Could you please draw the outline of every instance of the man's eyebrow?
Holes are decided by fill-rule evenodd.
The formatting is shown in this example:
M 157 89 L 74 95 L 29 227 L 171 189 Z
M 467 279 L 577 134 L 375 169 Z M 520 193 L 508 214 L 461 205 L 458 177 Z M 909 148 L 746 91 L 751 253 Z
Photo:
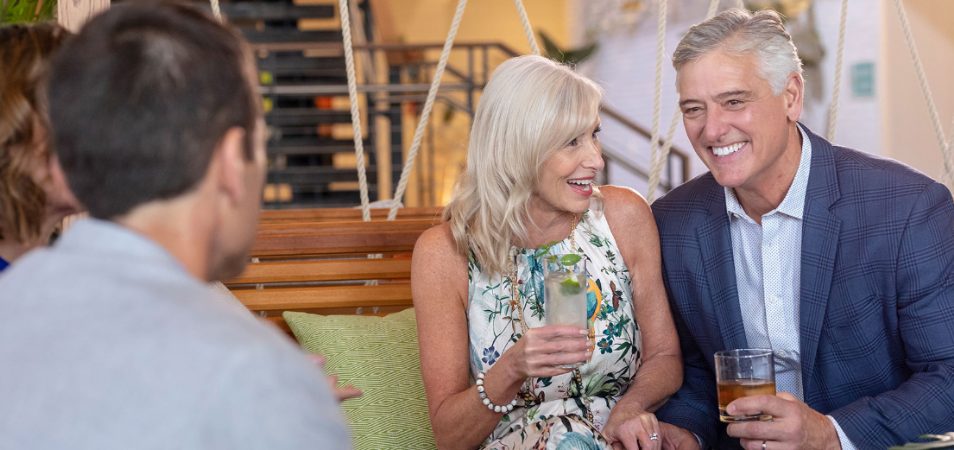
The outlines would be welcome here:
M 750 97 L 752 94 L 752 92 L 748 90 L 735 90 L 722 93 L 715 96 L 715 99 L 720 101 L 731 97 Z
M 728 98 L 739 97 L 752 97 L 752 91 L 748 90 L 732 90 L 734 91 L 729 91 L 718 94 L 715 96 L 715 100 L 722 101 Z M 678 105 L 681 107 L 691 103 L 702 103 L 702 101 L 697 99 L 690 98 L 679 101 Z

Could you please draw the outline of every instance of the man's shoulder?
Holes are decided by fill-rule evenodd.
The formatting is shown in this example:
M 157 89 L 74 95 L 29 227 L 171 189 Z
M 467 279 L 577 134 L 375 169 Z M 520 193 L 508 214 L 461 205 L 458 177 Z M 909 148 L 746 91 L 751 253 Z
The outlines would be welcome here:
M 862 194 L 866 192 L 879 191 L 894 196 L 902 196 L 908 193 L 915 195 L 920 193 L 929 186 L 938 182 L 916 169 L 896 160 L 867 153 L 849 148 L 833 146 L 831 152 L 840 191 L 843 198 Z
M 707 214 L 713 202 L 724 201 L 723 189 L 716 181 L 711 173 L 707 172 L 676 187 L 652 203 L 652 211 L 660 225 L 666 221 L 678 218 L 683 221 L 687 216 Z

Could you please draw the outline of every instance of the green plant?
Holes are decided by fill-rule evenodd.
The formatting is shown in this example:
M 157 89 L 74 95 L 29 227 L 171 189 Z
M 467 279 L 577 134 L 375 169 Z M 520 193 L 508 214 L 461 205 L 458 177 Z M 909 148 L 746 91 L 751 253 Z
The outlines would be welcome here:
M 55 18 L 57 6 L 57 0 L 0 0 L 0 24 L 24 23 L 51 20 Z
M 594 43 L 575 49 L 561 49 L 550 36 L 541 30 L 539 33 L 543 46 L 544 55 L 548 58 L 564 64 L 576 65 L 584 61 L 595 53 L 598 48 L 598 44 Z

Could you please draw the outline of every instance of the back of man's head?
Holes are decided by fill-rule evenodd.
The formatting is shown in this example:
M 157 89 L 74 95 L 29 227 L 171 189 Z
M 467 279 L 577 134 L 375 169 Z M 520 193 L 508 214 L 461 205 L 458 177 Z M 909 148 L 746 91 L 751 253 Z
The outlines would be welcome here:
M 89 22 L 74 39 L 68 42 L 53 60 L 49 84 L 50 115 L 56 152 L 72 190 L 94 218 L 113 219 L 144 203 L 175 198 L 192 190 L 204 176 L 217 144 L 231 126 L 246 129 L 245 157 L 253 159 L 253 131 L 260 113 L 257 97 L 253 89 L 250 56 L 238 34 L 189 6 L 168 2 L 138 1 L 119 4 Z

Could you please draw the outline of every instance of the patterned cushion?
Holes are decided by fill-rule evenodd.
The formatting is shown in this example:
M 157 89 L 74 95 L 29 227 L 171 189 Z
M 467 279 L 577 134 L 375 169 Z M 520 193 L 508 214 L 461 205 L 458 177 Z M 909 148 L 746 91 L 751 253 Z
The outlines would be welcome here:
M 421 375 L 414 309 L 409 309 L 384 317 L 339 315 L 327 316 L 286 311 L 283 316 L 298 340 L 306 350 L 324 355 L 327 359 L 326 370 L 337 375 L 341 384 L 352 384 L 363 391 L 363 396 L 343 403 L 342 407 L 348 420 L 354 440 L 354 449 L 436 449 L 428 416 L 426 400 Z

